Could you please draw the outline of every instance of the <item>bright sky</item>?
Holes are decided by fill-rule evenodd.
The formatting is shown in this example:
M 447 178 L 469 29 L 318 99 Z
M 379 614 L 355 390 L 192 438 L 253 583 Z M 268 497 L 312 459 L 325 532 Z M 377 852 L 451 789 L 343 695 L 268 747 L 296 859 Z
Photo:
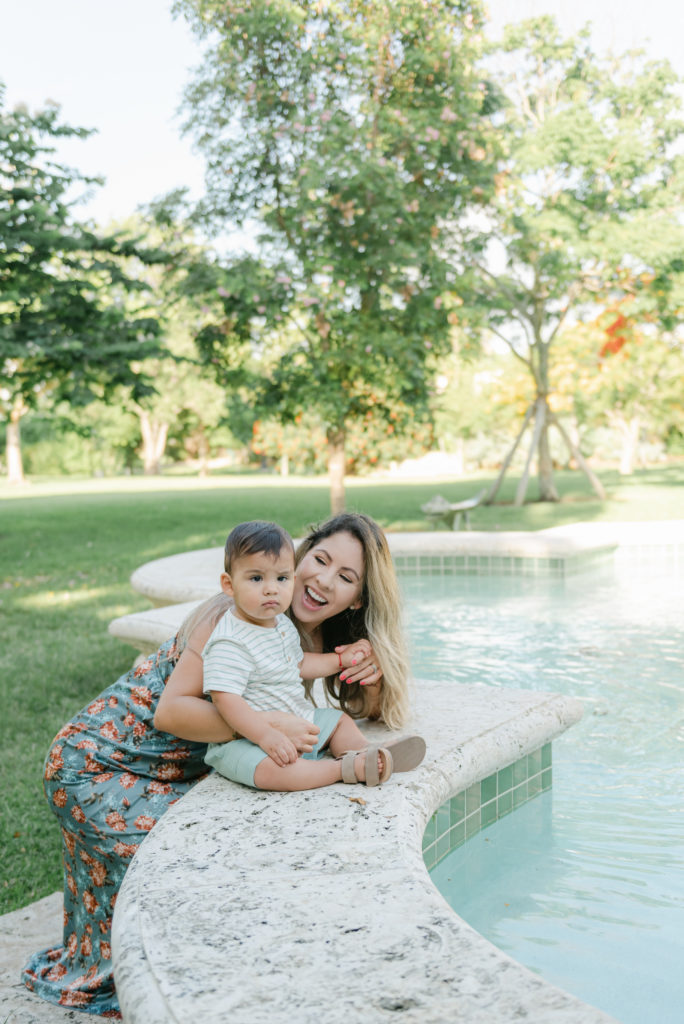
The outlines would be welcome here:
M 0 37 L 0 79 L 7 85 L 6 106 L 22 102 L 36 110 L 49 98 L 61 104 L 63 119 L 73 125 L 97 128 L 99 133 L 86 142 L 73 142 L 59 154 L 83 173 L 103 175 L 107 181 L 81 211 L 101 223 L 126 217 L 138 205 L 183 184 L 197 197 L 202 191 L 203 167 L 188 138 L 181 138 L 177 109 L 191 68 L 199 63 L 202 54 L 184 22 L 170 17 L 171 0 L 22 0 L 11 3 L 5 2 Z M 684 76 L 684 2 L 677 0 L 487 0 L 495 37 L 503 24 L 537 14 L 553 13 L 566 33 L 592 21 L 596 49 L 619 51 L 642 45 L 653 57 L 667 57 L 679 73 Z

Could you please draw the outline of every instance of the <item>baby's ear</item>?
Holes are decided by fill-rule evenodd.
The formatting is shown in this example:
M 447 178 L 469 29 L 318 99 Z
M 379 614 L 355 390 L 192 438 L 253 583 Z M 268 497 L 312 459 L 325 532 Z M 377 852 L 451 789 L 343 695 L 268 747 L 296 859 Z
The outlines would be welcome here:
M 233 589 L 232 581 L 230 576 L 227 572 L 223 572 L 220 577 L 220 583 L 222 591 L 229 596 L 234 596 Z

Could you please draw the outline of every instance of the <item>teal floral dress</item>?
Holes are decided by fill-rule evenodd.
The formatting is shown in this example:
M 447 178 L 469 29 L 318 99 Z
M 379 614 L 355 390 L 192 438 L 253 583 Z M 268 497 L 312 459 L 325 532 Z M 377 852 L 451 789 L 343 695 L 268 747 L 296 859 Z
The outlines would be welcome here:
M 47 799 L 62 828 L 65 885 L 63 944 L 34 954 L 23 969 L 22 980 L 35 994 L 55 1004 L 120 1019 L 112 972 L 111 949 L 111 922 L 117 894 L 127 867 L 142 841 L 168 807 L 184 795 L 197 780 L 208 773 L 203 759 L 207 745 L 183 740 L 153 728 L 155 705 L 179 657 L 176 638 L 171 638 L 153 656 L 127 673 L 73 718 L 56 736 L 45 761 L 44 787 Z

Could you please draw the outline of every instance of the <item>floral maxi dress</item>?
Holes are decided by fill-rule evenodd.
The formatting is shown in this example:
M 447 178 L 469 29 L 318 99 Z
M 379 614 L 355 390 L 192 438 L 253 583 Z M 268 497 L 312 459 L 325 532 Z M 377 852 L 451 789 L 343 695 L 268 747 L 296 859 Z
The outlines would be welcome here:
M 112 971 L 110 936 L 113 909 L 123 876 L 140 843 L 167 808 L 181 797 L 208 769 L 203 760 L 207 745 L 182 740 L 154 728 L 153 717 L 157 701 L 179 657 L 176 638 L 164 643 L 156 654 L 120 678 L 62 728 L 54 740 L 45 763 L 44 787 L 48 801 L 62 829 L 65 886 L 63 944 L 34 954 L 23 969 L 22 980 L 34 993 L 51 1002 L 107 1017 L 120 1018 Z

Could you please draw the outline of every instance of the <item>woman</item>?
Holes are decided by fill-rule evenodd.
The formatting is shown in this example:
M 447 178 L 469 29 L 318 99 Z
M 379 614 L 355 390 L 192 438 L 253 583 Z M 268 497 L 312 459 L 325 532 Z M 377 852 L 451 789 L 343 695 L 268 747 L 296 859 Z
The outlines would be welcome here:
M 62 826 L 65 880 L 63 945 L 36 953 L 25 966 L 22 978 L 29 988 L 48 1001 L 108 1017 L 120 1017 L 111 968 L 111 918 L 119 886 L 136 848 L 167 808 L 208 771 L 203 760 L 207 743 L 231 740 L 232 733 L 214 707 L 202 695 L 202 647 L 230 603 L 222 593 L 204 603 L 154 655 L 108 688 L 57 734 L 45 764 L 45 793 Z M 371 656 L 352 670 L 325 680 L 326 691 L 351 716 L 381 718 L 392 728 L 400 728 L 408 714 L 407 660 L 402 636 L 398 584 L 385 536 L 371 518 L 361 514 L 341 514 L 311 532 L 299 547 L 291 614 L 306 650 L 329 651 L 365 636 L 371 643 Z M 310 723 L 290 715 L 264 712 L 272 725 L 281 730 L 302 753 L 313 749 L 318 729 Z

